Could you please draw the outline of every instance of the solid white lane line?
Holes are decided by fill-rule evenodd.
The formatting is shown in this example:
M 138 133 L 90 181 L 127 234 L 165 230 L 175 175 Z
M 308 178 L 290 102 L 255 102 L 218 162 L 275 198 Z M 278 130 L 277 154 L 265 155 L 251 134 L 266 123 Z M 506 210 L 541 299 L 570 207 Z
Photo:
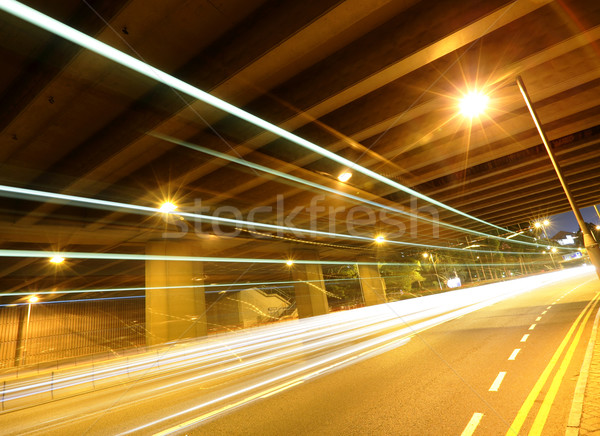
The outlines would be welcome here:
M 499 372 L 499 373 L 492 385 L 489 389 L 489 391 L 493 391 L 494 392 L 498 391 L 499 388 L 506 374 L 506 372 Z
M 535 328 L 536 324 L 532 324 L 529 328 L 528 330 L 533 330 Z
M 537 317 L 535 321 L 536 321 L 536 322 L 541 320 L 542 317 L 540 316 L 538 317 Z
M 474 413 L 472 417 L 467 425 L 461 434 L 461 436 L 471 436 L 474 432 L 476 428 L 481 420 L 483 416 L 483 413 Z
M 513 350 L 513 351 L 508 359 L 509 360 L 515 360 L 515 359 L 517 355 L 520 351 L 520 349 L 516 348 L 518 349 Z
M 529 334 L 525 334 L 521 339 L 520 342 L 526 342 L 529 336 L 530 336 Z

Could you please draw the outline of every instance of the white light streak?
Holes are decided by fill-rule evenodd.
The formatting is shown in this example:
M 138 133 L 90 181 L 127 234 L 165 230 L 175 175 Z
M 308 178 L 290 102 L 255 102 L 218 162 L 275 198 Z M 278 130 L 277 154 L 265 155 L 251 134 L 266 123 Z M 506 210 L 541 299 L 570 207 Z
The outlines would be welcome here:
M 508 230 L 478 218 L 446 205 L 372 171 L 298 136 L 203 91 L 156 68 L 70 27 L 23 4 L 13 0 L 3 0 L 0 4 L 0 9 L 59 36 L 150 78 L 173 88 L 262 128 L 305 148 L 335 161 L 352 170 L 357 171 L 383 183 L 449 211 L 500 230 L 508 232 Z
M 368 204 L 383 210 L 386 210 L 433 224 L 484 237 L 502 240 L 511 238 L 506 238 L 477 231 L 435 220 L 400 209 L 362 198 L 343 191 L 332 188 L 316 183 L 258 164 L 240 158 L 216 151 L 207 148 L 158 133 L 151 133 L 150 135 L 157 138 L 195 150 L 212 156 L 232 162 L 289 180 L 353 200 L 361 204 Z M 516 243 L 534 246 L 541 246 L 538 244 L 532 243 L 524 241 L 513 241 Z
M 91 198 L 16 187 L 4 185 L 0 185 L 0 192 L 23 195 L 25 196 L 43 198 L 50 201 L 79 203 L 88 205 L 106 207 L 113 210 L 124 211 L 132 211 L 138 213 L 148 214 L 165 213 L 159 208 L 151 207 Z M 272 224 L 250 221 L 239 220 L 217 216 L 191 213 L 187 212 L 177 212 L 178 216 L 200 221 L 215 222 L 251 228 L 257 227 L 270 230 L 303 233 L 311 235 L 372 242 L 372 238 L 366 236 L 362 236 L 328 232 L 302 228 L 281 226 Z M 416 246 L 441 249 L 442 250 L 453 250 L 457 251 L 462 249 L 454 247 L 448 247 L 393 240 L 389 240 L 388 243 L 406 246 Z M 473 251 L 488 253 L 494 253 L 493 251 L 479 250 Z M 515 254 L 529 254 L 531 253 L 505 252 Z
M 155 383 L 149 393 L 189 387 L 191 383 L 214 379 L 222 374 L 248 374 L 248 368 L 259 374 L 260 382 L 250 377 L 226 395 L 218 394 L 197 405 L 132 430 L 149 427 L 192 411 L 205 409 L 204 414 L 218 413 L 209 407 L 229 400 L 229 405 L 248 402 L 282 388 L 328 371 L 401 345 L 415 333 L 519 294 L 559 280 L 583 274 L 591 274 L 592 268 L 556 272 L 512 281 L 510 287 L 498 283 L 410 300 L 369 307 L 286 323 L 266 326 L 234 333 L 224 334 L 210 339 L 190 341 L 167 348 L 161 347 L 139 355 L 66 370 L 36 376 L 28 380 L 12 380 L 5 386 L 5 406 L 10 410 L 13 400 L 38 395 L 51 395 L 59 399 L 62 392 L 75 386 L 83 390 L 92 390 L 90 379 L 94 379 L 96 388 L 121 384 L 125 381 L 151 378 Z M 261 378 L 260 370 L 269 367 L 270 378 Z M 178 374 L 173 382 L 172 374 Z

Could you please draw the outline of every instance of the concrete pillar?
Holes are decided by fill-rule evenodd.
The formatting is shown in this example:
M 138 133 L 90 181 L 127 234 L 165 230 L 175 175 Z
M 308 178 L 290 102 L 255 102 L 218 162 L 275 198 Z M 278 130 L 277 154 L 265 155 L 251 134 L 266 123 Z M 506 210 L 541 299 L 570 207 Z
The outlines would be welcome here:
M 364 301 L 366 306 L 369 306 L 386 303 L 387 302 L 386 293 L 386 286 L 384 280 L 381 276 L 379 270 L 378 265 L 364 265 L 358 264 L 358 269 L 359 279 Z M 375 262 L 375 259 L 371 258 L 365 258 L 361 257 L 357 261 L 368 262 Z
M 203 268 L 201 262 L 184 261 L 146 260 L 146 287 L 159 289 L 146 289 L 146 334 L 148 346 L 185 338 L 193 338 L 203 336 L 207 334 L 205 296 L 203 287 L 190 287 L 202 285 Z M 148 242 L 146 248 L 146 254 L 150 255 L 173 256 L 194 256 L 195 251 L 192 243 L 184 241 L 162 240 Z M 176 289 L 166 289 L 173 286 L 184 286 Z
M 299 317 L 303 318 L 325 314 L 329 312 L 329 309 L 321 265 L 319 264 L 294 264 L 292 267 L 292 277 L 295 282 L 294 287 L 297 308 Z M 295 253 L 299 259 L 306 260 L 319 260 L 318 252 L 311 250 L 300 250 Z

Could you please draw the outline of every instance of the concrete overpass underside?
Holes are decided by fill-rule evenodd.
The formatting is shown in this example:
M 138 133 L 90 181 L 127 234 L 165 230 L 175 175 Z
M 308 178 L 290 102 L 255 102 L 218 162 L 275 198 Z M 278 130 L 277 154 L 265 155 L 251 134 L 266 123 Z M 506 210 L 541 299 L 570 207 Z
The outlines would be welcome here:
M 324 277 L 319 264 L 296 264 L 292 273 L 284 262 L 290 259 L 335 264 L 371 258 L 371 263 L 450 247 L 463 248 L 483 234 L 505 237 L 539 219 L 570 209 L 514 79 L 522 76 L 580 207 L 597 203 L 600 184 L 600 3 L 583 0 L 467 0 L 296 1 L 232 0 L 223 2 L 97 1 L 24 1 L 26 5 L 212 95 L 316 144 L 343 161 L 301 146 L 161 82 L 161 74 L 143 75 L 4 11 L 0 13 L 0 179 L 2 202 L 0 217 L 0 290 L 6 294 L 54 290 L 49 299 L 82 297 L 60 291 L 174 285 L 266 281 L 296 281 L 296 297 L 305 301 L 301 316 L 327 312 L 327 300 L 318 288 Z M 457 109 L 462 96 L 476 89 L 490 96 L 486 113 L 467 119 Z M 197 258 L 200 268 L 191 260 L 178 260 L 179 274 L 156 272 L 174 262 L 145 258 L 158 243 L 170 245 L 161 252 Z M 370 282 L 361 289 L 372 304 L 383 301 L 372 293 L 385 293 L 385 284 L 376 283 L 379 273 L 366 263 L 356 270 Z M 96 258 L 73 256 L 62 266 L 47 264 L 51 253 L 95 253 Z M 190 301 L 173 311 L 202 311 L 205 303 L 191 287 Z M 154 210 L 167 200 L 178 205 L 170 215 Z M 398 188 L 398 183 L 438 202 L 434 204 Z M 336 179 L 344 171 L 353 172 L 347 183 Z M 363 173 L 357 166 L 380 175 L 378 180 Z M 4 295 L 5 303 L 26 300 Z M 374 243 L 377 235 L 384 235 L 386 243 Z M 236 220 L 215 223 L 214 216 Z M 424 222 L 403 212 L 416 213 Z

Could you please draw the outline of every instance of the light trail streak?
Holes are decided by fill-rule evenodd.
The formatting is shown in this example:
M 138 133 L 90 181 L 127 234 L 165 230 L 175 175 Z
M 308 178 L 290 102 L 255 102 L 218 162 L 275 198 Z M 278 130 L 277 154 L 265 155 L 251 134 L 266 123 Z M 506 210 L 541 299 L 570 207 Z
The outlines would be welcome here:
M 99 260 L 119 260 L 142 261 L 154 260 L 173 261 L 209 262 L 228 263 L 241 263 L 274 264 L 287 265 L 288 259 L 258 258 L 233 258 L 192 256 L 158 255 L 123 253 L 74 252 L 60 252 L 60 255 L 66 258 L 76 259 Z M 376 262 L 341 260 L 326 260 L 322 261 L 295 259 L 293 263 L 298 264 L 339 265 L 370 265 L 377 266 L 382 265 L 401 266 L 414 265 L 414 263 L 392 262 Z M 0 249 L 0 258 L 5 257 L 28 258 L 42 258 L 46 259 L 51 252 L 38 250 L 20 250 Z M 516 266 L 521 263 L 469 263 L 471 264 L 440 263 L 435 264 L 439 266 L 471 266 L 475 267 L 480 266 Z
M 217 288 L 226 287 L 230 288 L 239 287 L 243 289 L 227 289 L 226 291 L 235 292 L 256 287 L 260 289 L 271 289 L 275 288 L 290 287 L 284 285 L 296 284 L 298 281 L 290 281 L 255 282 L 237 283 L 212 284 L 192 285 L 171 286 L 149 287 L 132 287 L 110 288 L 83 289 L 77 290 L 76 289 L 64 290 L 34 291 L 39 295 L 50 294 L 90 293 L 111 292 L 144 291 L 158 289 L 176 289 L 199 288 Z M 0 296 L 29 296 L 32 292 L 13 292 L 1 293 L 0 291 Z M 359 280 L 357 278 L 339 279 L 324 279 L 323 281 L 327 283 L 335 283 L 345 281 Z M 303 282 L 320 282 L 320 280 L 303 280 Z M 222 291 L 206 291 L 206 293 L 217 293 Z M 270 288 L 265 288 L 266 285 L 270 285 Z M 273 285 L 283 285 L 285 286 L 271 286 Z
M 136 213 L 155 215 L 164 212 L 159 208 L 91 198 L 16 187 L 4 185 L 0 185 L 0 194 L 17 194 L 28 197 L 41 198 L 57 203 L 69 202 L 90 205 L 95 207 L 99 206 L 119 211 L 132 211 Z M 293 227 L 250 221 L 238 220 L 230 218 L 186 212 L 177 212 L 178 216 L 200 221 L 216 222 L 236 226 L 244 226 L 250 228 L 259 227 L 264 229 L 294 233 L 296 232 L 319 236 L 362 241 L 373 243 L 372 237 L 345 234 Z M 412 247 L 419 247 L 453 251 L 463 251 L 457 247 L 449 247 L 393 240 L 386 240 L 386 243 Z M 484 253 L 496 253 L 495 251 L 481 250 L 470 250 L 471 252 Z M 526 252 L 504 252 L 510 254 L 531 254 Z
M 205 294 L 228 292 L 238 292 L 249 289 L 269 290 L 274 289 L 292 289 L 294 284 L 298 284 L 299 280 L 292 280 L 288 281 L 251 282 L 239 283 L 207 284 L 149 287 L 129 287 L 107 288 L 79 289 L 69 289 L 35 290 L 35 294 L 42 295 L 76 294 L 97 293 L 127 292 L 146 291 L 159 289 L 164 290 L 187 289 L 191 288 L 200 289 L 205 289 Z M 436 265 L 461 267 L 468 266 L 519 266 L 521 263 L 514 263 L 498 264 L 494 263 L 460 264 L 448 264 L 436 263 Z M 354 277 L 352 278 L 345 278 L 323 279 L 323 282 L 327 284 L 334 284 L 344 282 L 360 281 L 360 277 Z M 26 297 L 31 295 L 32 291 L 24 292 L 4 292 L 0 291 L 0 297 Z M 70 300 L 60 300 L 44 302 L 38 304 L 45 304 L 49 303 L 99 300 L 108 298 L 96 298 L 98 299 Z M 402 263 L 398 264 L 390 263 L 381 263 L 380 266 L 391 265 L 397 265 L 402 266 L 413 265 L 409 263 Z M 29 303 L 13 303 L 0 305 L 0 307 L 4 307 L 22 305 L 26 305 Z M 388 275 L 377 277 L 381 279 L 403 277 L 403 275 Z M 322 280 L 302 280 L 303 283 L 320 283 Z M 228 288 L 220 290 L 209 290 L 212 288 Z M 131 298 L 129 297 L 113 297 L 116 298 Z M 545 262 L 537 262 L 542 264 Z
M 160 361 L 160 367 L 163 372 L 166 365 L 194 359 L 190 363 L 195 371 L 198 365 L 207 366 L 207 362 L 215 361 L 219 364 L 239 361 L 241 355 L 246 359 L 260 354 L 253 351 L 260 350 L 270 353 L 269 356 L 238 364 L 234 369 L 244 368 L 256 364 L 269 361 L 275 357 L 291 357 L 287 351 L 274 356 L 273 350 L 289 347 L 288 336 L 291 342 L 312 340 L 311 344 L 304 347 L 303 352 L 309 350 L 313 351 L 323 345 L 331 345 L 344 338 L 356 340 L 360 336 L 374 333 L 382 326 L 389 326 L 390 321 L 398 322 L 394 313 L 387 311 L 382 318 L 380 311 L 362 310 L 362 316 L 350 317 L 342 313 L 330 315 L 328 320 L 316 318 L 302 321 L 298 324 L 286 325 L 278 329 L 267 329 L 260 334 L 253 332 L 246 334 L 237 334 L 232 338 L 225 338 L 217 343 L 202 343 L 197 350 L 193 347 L 171 353 L 169 349 L 166 356 L 158 358 L 153 354 L 148 358 L 142 358 L 141 363 L 129 362 L 125 365 L 109 365 L 104 369 L 96 369 L 94 375 L 96 382 L 109 377 L 114 377 L 152 368 Z M 62 380 L 55 378 L 34 385 L 30 384 L 5 390 L 8 399 L 17 399 L 31 394 L 17 396 L 13 394 L 45 386 L 45 390 L 36 391 L 37 394 L 48 392 L 50 384 L 63 388 L 76 386 L 81 379 L 85 384 L 90 378 L 89 373 L 80 370 L 79 374 L 67 377 Z M 175 384 L 183 383 L 232 371 L 231 366 L 206 374 L 202 374 Z M 424 308 L 413 304 L 405 304 L 406 309 L 403 313 L 407 315 L 413 314 Z M 227 360 L 222 360 L 231 353 L 237 357 Z M 330 337 L 332 333 L 342 332 L 343 336 Z M 358 336 L 349 330 L 361 329 Z
M 242 338 L 236 337 L 226 342 L 203 344 L 199 348 L 192 347 L 172 353 L 169 349 L 164 355 L 159 357 L 153 354 L 148 357 L 142 357 L 141 361 L 115 365 L 108 365 L 103 369 L 94 369 L 93 377 L 96 382 L 109 378 L 116 377 L 150 369 L 159 368 L 161 372 L 169 371 L 168 365 L 186 363 L 191 364 L 191 371 L 197 372 L 197 365 L 207 368 L 228 363 L 243 361 L 238 364 L 200 375 L 166 386 L 171 387 L 179 384 L 210 377 L 270 361 L 273 357 L 273 351 L 289 348 L 288 336 L 292 342 L 300 340 L 316 339 L 330 337 L 330 332 L 340 331 L 342 323 L 344 329 L 348 330 L 379 322 L 372 317 L 365 317 L 349 322 L 343 320 L 341 324 L 313 323 L 307 323 L 301 329 L 294 325 L 290 328 L 261 335 L 250 335 L 250 339 L 244 334 Z M 5 400 L 18 399 L 31 395 L 49 392 L 52 387 L 61 389 L 88 382 L 90 378 L 89 372 L 76 370 L 76 374 L 59 379 L 55 378 L 35 384 L 27 384 L 4 390 Z M 257 356 L 265 352 L 271 353 L 266 357 L 247 361 L 251 357 Z M 45 388 L 32 393 L 23 393 L 33 388 Z M 289 358 L 289 352 L 281 352 L 279 356 Z M 333 340 L 329 340 L 316 345 L 330 344 Z M 179 374 L 182 368 L 180 364 L 175 368 Z M 236 358 L 224 359 L 232 354 Z M 315 349 L 315 342 L 308 349 Z M 244 356 L 245 361 L 239 357 Z
M 62 389 L 78 386 L 84 391 L 151 378 L 159 385 L 147 388 L 149 393 L 190 387 L 192 382 L 213 381 L 218 377 L 229 377 L 237 383 L 240 376 L 248 371 L 261 369 L 263 365 L 279 368 L 275 376 L 257 384 L 251 379 L 233 393 L 225 396 L 215 392 L 215 398 L 169 417 L 144 425 L 144 428 L 172 418 L 278 382 L 289 383 L 289 377 L 296 376 L 305 379 L 315 376 L 341 364 L 339 359 L 355 359 L 373 352 L 372 347 L 387 346 L 392 341 L 409 337 L 422 330 L 510 297 L 565 278 L 590 273 L 591 268 L 550 273 L 540 276 L 514 280 L 509 287 L 499 283 L 420 298 L 342 312 L 281 324 L 266 326 L 233 334 L 228 333 L 209 339 L 186 342 L 166 349 L 158 348 L 147 353 L 118 361 L 96 362 L 92 368 L 86 367 L 53 372 L 52 378 L 44 374 L 23 380 L 9 380 L 4 392 L 6 408 L 11 408 L 11 401 L 44 394 L 60 398 Z M 299 356 L 304 363 L 294 361 Z M 283 386 L 274 386 L 267 389 L 277 389 Z M 307 354 L 313 355 L 307 362 Z M 174 375 L 179 378 L 172 382 Z M 93 389 L 90 380 L 95 382 Z
M 469 229 L 435 220 L 373 201 L 362 198 L 351 194 L 297 177 L 247 160 L 216 151 L 162 134 L 150 133 L 151 136 L 197 151 L 254 169 L 327 192 L 357 201 L 362 204 L 368 204 L 375 207 L 410 217 L 436 225 L 463 232 L 494 239 L 505 240 L 515 237 L 518 234 L 514 234 L 506 238 Z M 539 244 L 523 241 L 516 240 L 510 242 L 539 247 L 546 247 Z
M 486 225 L 506 232 L 510 231 L 451 207 L 374 172 L 294 134 L 207 93 L 171 75 L 114 48 L 36 10 L 14 0 L 3 0 L 0 4 L 0 9 L 23 20 L 48 31 L 143 75 L 200 100 L 206 103 L 288 140 L 309 150 L 337 162 L 351 170 L 356 171 L 376 180 L 449 211 Z
M 500 293 L 493 296 L 487 295 L 487 300 L 419 323 L 413 326 L 379 336 L 328 354 L 323 357 L 319 357 L 300 367 L 285 371 L 268 379 L 242 387 L 238 390 L 221 396 L 126 431 L 124 434 L 128 434 L 146 429 L 159 424 L 228 400 L 234 401 L 227 405 L 218 407 L 216 411 L 210 411 L 198 417 L 190 419 L 182 423 L 157 433 L 161 435 L 170 434 L 200 423 L 208 418 L 231 409 L 253 401 L 290 384 L 305 380 L 326 371 L 358 359 L 360 354 L 364 355 L 369 353 L 369 349 L 375 346 L 386 346 L 388 342 L 412 336 L 416 333 L 492 304 L 501 300 L 540 287 L 534 281 L 531 286 Z M 242 400 L 233 400 L 237 395 L 251 394 Z M 284 382 L 273 387 L 267 387 L 278 382 Z M 261 389 L 258 393 L 252 393 L 252 391 Z M 289 380 L 290 376 L 295 379 Z
M 50 304 L 62 303 L 85 302 L 97 301 L 116 300 L 131 299 L 144 298 L 144 296 L 124 296 L 120 297 L 109 297 L 86 299 L 61 300 L 45 301 L 40 301 L 36 302 L 36 306 Z M 12 303 L 10 304 L 0 304 L 0 307 L 26 306 L 31 303 Z M 0 294 L 0 296 L 31 295 L 31 293 L 23 293 L 19 294 L 11 293 L 5 294 Z M 52 294 L 60 294 L 63 292 L 57 291 Z M 48 292 L 43 294 L 48 294 L 52 292 Z M 81 291 L 80 291 L 80 293 L 86 293 Z

